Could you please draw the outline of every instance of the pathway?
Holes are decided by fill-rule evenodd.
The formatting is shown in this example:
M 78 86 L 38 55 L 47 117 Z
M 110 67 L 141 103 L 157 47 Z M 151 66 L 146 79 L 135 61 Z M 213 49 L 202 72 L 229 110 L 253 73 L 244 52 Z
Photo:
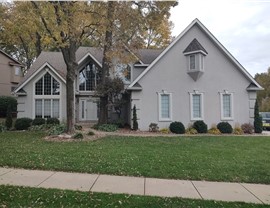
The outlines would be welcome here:
M 98 192 L 115 193 L 138 195 L 169 197 L 176 197 L 211 200 L 228 201 L 236 201 L 249 203 L 266 204 L 270 204 L 270 185 L 239 183 L 217 182 L 200 181 L 180 180 L 159 179 L 140 177 L 117 176 L 94 174 L 73 173 L 49 171 L 31 170 L 20 169 L 4 168 L 0 167 L 0 185 L 10 185 L 34 187 L 51 188 L 72 190 Z

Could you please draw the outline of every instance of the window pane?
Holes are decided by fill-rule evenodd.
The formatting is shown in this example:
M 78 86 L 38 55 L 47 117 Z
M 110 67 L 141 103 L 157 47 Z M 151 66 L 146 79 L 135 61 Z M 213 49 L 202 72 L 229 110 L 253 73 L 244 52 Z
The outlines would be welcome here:
M 36 99 L 35 102 L 35 117 L 38 118 L 42 118 L 42 99 Z
M 79 79 L 79 90 L 81 91 L 85 91 L 86 76 L 85 75 L 85 69 L 81 71 L 80 70 Z
M 43 78 L 41 78 L 37 83 L 36 81 L 35 88 L 35 94 L 38 95 L 42 95 L 43 93 Z
M 195 55 L 190 55 L 190 69 L 195 69 Z
M 201 118 L 201 95 L 193 95 L 193 107 L 192 105 L 193 109 L 193 118 Z
M 59 112 L 59 99 L 53 99 L 52 106 L 52 117 L 55 118 L 59 118 L 60 113 Z
M 231 117 L 231 95 L 223 95 L 223 117 Z
M 161 117 L 164 118 L 170 118 L 170 106 L 169 95 L 161 95 Z
M 47 72 L 44 76 L 44 95 L 51 95 L 51 89 L 52 85 L 51 80 L 52 78 L 50 74 L 48 73 Z
M 60 93 L 60 83 L 58 82 L 53 78 L 52 81 L 53 79 L 53 95 L 59 95 Z
M 44 99 L 44 118 L 51 118 L 51 99 Z

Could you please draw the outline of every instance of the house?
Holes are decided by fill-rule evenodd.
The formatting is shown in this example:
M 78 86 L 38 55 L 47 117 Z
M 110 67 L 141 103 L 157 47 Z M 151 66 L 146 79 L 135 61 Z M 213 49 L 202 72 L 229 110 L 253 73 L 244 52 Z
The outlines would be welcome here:
M 0 49 L 0 96 L 9 96 L 13 95 L 11 94 L 15 89 L 20 82 L 23 76 L 22 70 L 23 66 L 22 64 Z
M 199 20 L 195 19 L 165 50 L 142 49 L 132 53 L 136 58 L 135 63 L 127 64 L 115 64 L 115 71 L 123 80 L 126 86 L 126 104 L 122 110 L 122 119 L 131 124 L 132 116 L 131 108 L 136 104 L 139 129 L 148 130 L 150 123 L 157 123 L 160 128 L 166 128 L 174 121 L 180 121 L 186 126 L 197 120 L 202 120 L 210 126 L 225 120 L 232 125 L 253 122 L 254 106 L 256 98 L 256 92 L 263 89 L 244 68 L 209 31 Z M 61 52 L 42 52 L 20 85 L 15 91 L 18 97 L 19 104 L 18 109 L 18 117 L 42 118 L 56 117 L 64 121 L 66 117 L 66 103 L 65 96 L 66 92 L 65 81 L 66 69 Z M 75 94 L 75 108 L 76 121 L 97 121 L 99 112 L 98 103 L 98 98 L 94 96 L 94 89 L 99 80 L 98 70 L 101 66 L 102 60 L 102 50 L 97 48 L 80 47 L 76 53 L 79 69 L 76 75 Z M 112 121 L 117 118 L 115 109 L 111 108 L 109 114 Z

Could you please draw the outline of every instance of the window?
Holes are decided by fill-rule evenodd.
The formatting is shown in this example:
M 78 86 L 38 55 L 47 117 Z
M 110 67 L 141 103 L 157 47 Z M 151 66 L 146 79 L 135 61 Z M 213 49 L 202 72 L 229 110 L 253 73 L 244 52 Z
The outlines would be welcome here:
M 203 94 L 201 93 L 191 93 L 190 96 L 191 112 L 191 120 L 203 120 Z
M 59 82 L 48 72 L 46 72 L 34 85 L 35 89 L 34 90 L 35 94 L 34 95 L 34 110 L 33 114 L 35 118 L 56 118 L 60 119 L 60 82 Z
M 59 95 L 60 93 L 60 83 L 57 81 L 47 72 L 41 79 L 36 82 L 35 87 L 35 95 Z
M 91 62 L 90 62 L 80 71 L 79 76 L 79 90 L 82 91 L 94 91 L 95 89 L 95 88 L 99 82 L 99 74 L 97 66 Z
M 232 120 L 233 118 L 233 94 L 231 93 L 221 93 L 221 119 L 224 120 Z
M 129 83 L 131 82 L 131 66 L 128 64 L 117 64 L 115 68 L 115 72 L 116 76 L 120 77 L 123 81 L 123 82 L 128 84 Z
M 159 120 L 162 121 L 171 121 L 172 119 L 172 97 L 171 93 L 159 93 Z
M 15 75 L 17 76 L 21 76 L 21 68 L 17 66 L 15 66 Z
M 59 99 L 35 99 L 35 118 L 59 118 L 60 116 L 60 110 Z
M 196 69 L 195 66 L 195 55 L 190 55 L 189 59 L 190 59 L 189 65 L 189 69 L 192 70 Z

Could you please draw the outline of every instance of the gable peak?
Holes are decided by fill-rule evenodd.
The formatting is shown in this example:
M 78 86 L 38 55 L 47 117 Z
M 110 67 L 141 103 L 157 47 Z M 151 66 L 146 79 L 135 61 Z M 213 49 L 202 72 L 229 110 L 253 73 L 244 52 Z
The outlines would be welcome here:
M 199 42 L 195 37 L 183 52 L 184 53 L 188 53 L 198 51 L 202 51 L 207 54 L 209 53 L 205 50 L 205 49 Z

